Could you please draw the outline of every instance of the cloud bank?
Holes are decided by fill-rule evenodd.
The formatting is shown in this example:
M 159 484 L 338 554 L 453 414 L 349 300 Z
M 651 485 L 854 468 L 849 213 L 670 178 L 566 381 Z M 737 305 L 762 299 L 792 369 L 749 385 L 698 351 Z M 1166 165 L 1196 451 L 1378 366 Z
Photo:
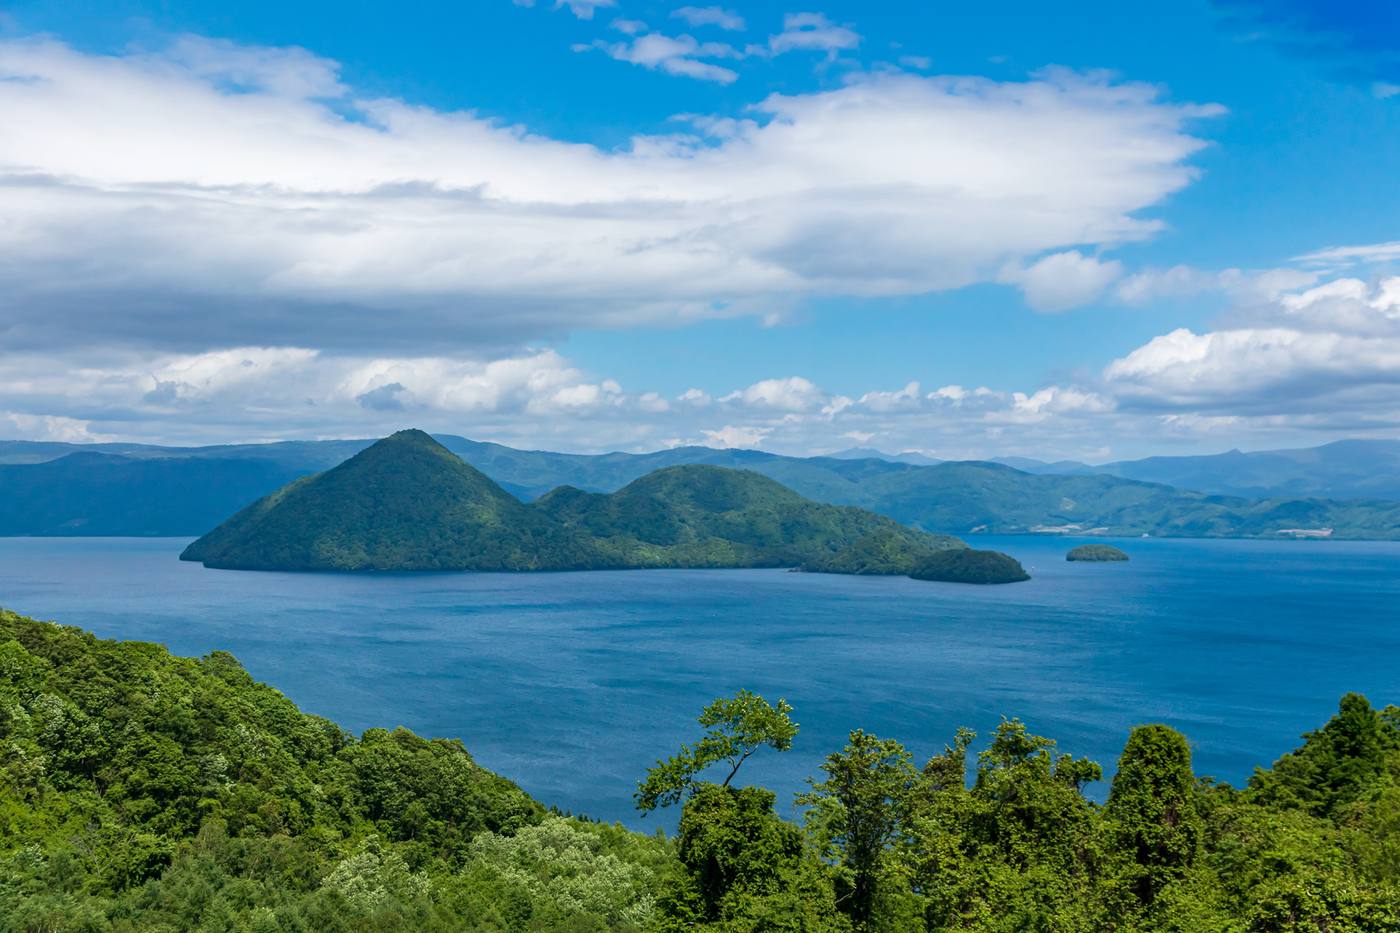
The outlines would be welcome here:
M 395 100 L 365 99 L 340 81 L 336 64 L 299 49 L 250 47 L 188 36 L 159 51 L 93 56 L 46 39 L 0 41 L 0 279 L 0 317 L 9 349 L 95 344 L 187 352 L 251 344 L 354 353 L 364 349 L 498 355 L 576 329 L 668 324 L 717 315 L 766 314 L 778 303 L 818 296 L 914 294 L 1000 279 L 1001 270 L 1070 249 L 1099 250 L 1152 235 L 1159 224 L 1142 213 L 1191 181 L 1189 157 L 1203 145 L 1188 126 L 1216 109 L 1167 103 L 1150 87 L 1058 70 L 1021 83 L 972 78 L 863 75 L 831 91 L 766 97 L 743 120 L 694 119 L 682 133 L 639 137 L 620 151 L 551 139 L 470 111 L 442 112 Z

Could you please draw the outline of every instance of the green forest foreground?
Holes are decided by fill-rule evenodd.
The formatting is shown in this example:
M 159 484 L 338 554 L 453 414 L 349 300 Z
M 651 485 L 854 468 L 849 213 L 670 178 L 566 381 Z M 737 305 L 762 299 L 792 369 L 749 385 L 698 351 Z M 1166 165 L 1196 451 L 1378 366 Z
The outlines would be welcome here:
M 509 781 L 478 767 L 460 743 L 374 729 L 357 738 L 253 680 L 228 653 L 185 660 L 153 644 L 99 640 L 90 634 L 0 611 L 0 930 L 565 930 L 1400 931 L 1400 711 L 1348 694 L 1335 717 L 1241 790 L 1192 775 L 1187 740 L 1165 725 L 1143 725 L 1130 733 L 1104 805 L 1082 794 L 1102 771 L 1009 719 L 982 743 L 964 730 L 922 766 L 898 742 L 856 731 L 800 797 L 802 823 L 780 819 L 774 793 L 737 784 L 748 756 L 788 750 L 799 733 L 786 704 L 743 693 L 705 708 L 693 742 L 657 764 L 637 786 L 638 808 L 682 807 L 677 836 L 648 836 L 551 813 Z

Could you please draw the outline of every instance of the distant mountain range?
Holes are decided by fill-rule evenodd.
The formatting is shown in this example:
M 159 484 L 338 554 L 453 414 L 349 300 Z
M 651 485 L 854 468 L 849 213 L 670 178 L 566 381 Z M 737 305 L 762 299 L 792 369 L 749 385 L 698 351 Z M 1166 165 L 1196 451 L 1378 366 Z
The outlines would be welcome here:
M 257 501 L 191 544 L 181 556 L 217 568 L 259 570 L 423 571 L 428 570 L 524 571 L 665 568 L 794 567 L 814 572 L 909 574 L 943 549 L 967 550 L 962 541 L 907 528 L 866 510 L 814 502 L 757 473 L 698 465 L 665 466 L 607 495 L 564 486 L 525 504 L 421 431 L 406 430 L 379 441 L 331 470 L 298 480 Z
M 1045 461 L 1022 457 L 995 458 L 991 460 L 1028 473 L 1062 475 L 1100 474 L 1164 484 L 1211 494 L 1255 498 L 1315 497 L 1341 499 L 1400 499 L 1400 440 L 1344 440 L 1312 448 L 1244 452 L 1237 450 L 1212 455 L 1190 456 L 1162 456 L 1092 465 L 1075 460 Z M 933 464 L 941 462 L 914 452 L 887 454 L 866 448 L 831 455 L 845 459 L 858 459 L 865 456 L 896 462 Z
M 1040 532 L 1229 537 L 1322 536 L 1371 539 L 1400 539 L 1400 441 L 1346 441 L 1308 450 L 1221 454 L 1213 457 L 1164 457 L 1099 466 L 1031 461 L 914 463 L 851 451 L 837 457 L 794 458 L 758 451 L 683 447 L 650 453 L 586 455 L 524 450 L 442 434 L 435 439 L 518 498 L 528 502 L 563 484 L 591 492 L 612 492 L 656 469 L 688 463 L 754 470 L 813 500 L 865 508 L 930 532 L 955 535 Z M 126 444 L 80 445 L 38 442 L 0 442 L 0 535 L 200 535 L 251 501 L 296 478 L 328 469 L 370 445 L 369 439 L 179 448 Z

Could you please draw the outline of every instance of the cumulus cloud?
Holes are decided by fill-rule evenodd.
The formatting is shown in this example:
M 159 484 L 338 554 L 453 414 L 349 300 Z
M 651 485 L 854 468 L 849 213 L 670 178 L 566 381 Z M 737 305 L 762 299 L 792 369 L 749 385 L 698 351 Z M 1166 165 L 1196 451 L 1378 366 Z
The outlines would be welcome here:
M 688 35 L 673 37 L 657 33 L 648 33 L 637 36 L 629 42 L 610 43 L 599 39 L 590 45 L 574 46 L 577 51 L 600 49 L 614 59 L 675 75 L 728 84 L 736 80 L 739 75 L 734 70 L 703 60 L 709 58 L 737 58 L 741 53 L 726 44 L 710 42 L 702 43 Z
M 591 20 L 598 9 L 616 6 L 616 0 L 554 0 L 553 9 L 567 9 L 578 18 L 584 20 Z M 534 7 L 536 0 L 511 0 L 516 6 Z
M 65 416 L 43 415 L 0 411 L 0 431 L 6 436 L 41 441 L 76 443 L 95 443 L 113 439 L 92 431 L 90 422 Z
M 1151 236 L 1158 224 L 1141 214 L 1194 178 L 1187 160 L 1202 144 L 1187 126 L 1214 109 L 1165 103 L 1154 88 L 1057 70 L 1023 82 L 891 74 L 862 75 L 834 90 L 767 97 L 723 137 L 643 136 L 619 151 L 550 139 L 475 113 L 438 111 L 397 100 L 366 99 L 342 83 L 336 64 L 304 52 L 189 39 L 163 51 L 94 56 L 48 40 L 0 40 L 0 303 L 7 349 L 100 346 L 191 352 L 248 344 L 307 347 L 342 354 L 509 353 L 577 328 L 675 323 L 716 315 L 769 314 L 776 305 L 813 296 L 914 294 L 996 280 L 1005 266 L 1085 243 L 1099 249 Z
M 556 0 L 555 8 L 567 7 L 576 17 L 586 20 L 592 20 L 596 9 L 616 6 L 616 0 Z
M 890 449 L 939 448 L 940 455 L 985 455 L 989 444 L 1005 447 L 1008 427 L 1023 431 L 1011 443 L 1044 446 L 1043 438 L 1062 435 L 1087 413 L 1107 410 L 1084 401 L 1084 392 L 1070 387 L 1020 393 L 947 386 L 925 393 L 916 381 L 893 389 L 872 389 L 853 398 L 831 392 L 802 376 L 774 377 L 723 393 L 692 389 L 671 400 L 643 387 L 633 392 L 605 375 L 586 372 L 553 350 L 540 350 L 502 359 L 476 360 L 429 356 L 348 356 L 290 347 L 247 347 L 201 353 L 146 355 L 109 350 L 62 367 L 45 355 L 0 354 L 0 434 L 41 439 L 93 440 L 112 439 L 186 443 L 302 437 L 376 437 L 408 424 L 505 443 L 572 450 L 649 449 L 683 443 L 762 448 L 797 453 L 831 449 L 835 438 L 861 435 Z
M 1003 281 L 1018 285 L 1024 293 L 1027 303 L 1035 310 L 1045 312 L 1057 312 L 1089 303 L 1101 295 L 1110 284 L 1122 275 L 1122 264 L 1116 261 L 1106 261 L 1071 250 L 1046 256 L 1023 268 L 1010 268 L 1003 273 Z
M 706 430 L 702 432 L 710 446 L 725 448 L 755 448 L 760 446 L 767 435 L 771 433 L 771 429 L 748 426 L 727 425 L 718 429 Z
M 778 55 L 795 51 L 820 51 L 832 54 L 842 50 L 852 49 L 858 46 L 862 37 L 848 26 L 834 24 L 824 14 L 813 12 L 800 12 L 785 14 L 783 31 L 770 37 L 768 45 L 772 54 Z
M 864 394 L 859 398 L 858 403 L 875 412 L 884 412 L 910 409 L 918 406 L 921 400 L 920 385 L 917 381 L 910 381 L 904 388 L 894 391 L 871 391 Z
M 1347 278 L 1332 280 L 1303 291 L 1281 295 L 1270 307 L 1253 309 L 1253 326 L 1198 333 L 1184 327 L 1156 338 L 1107 366 L 1104 380 L 1120 401 L 1145 409 L 1180 409 L 1184 415 L 1194 412 L 1287 416 L 1329 411 L 1337 419 L 1378 414 L 1392 424 L 1400 422 L 1400 276 L 1372 283 Z
M 741 402 L 745 405 L 794 412 L 809 411 L 821 408 L 827 402 L 827 396 L 813 383 L 802 377 L 783 378 L 763 380 L 724 397 L 722 401 Z
M 743 31 L 746 27 L 745 19 L 736 12 L 717 6 L 698 7 L 686 6 L 673 11 L 672 16 L 681 19 L 690 25 L 697 27 L 710 25 L 729 31 Z
M 1286 267 L 1260 270 L 1244 270 L 1233 268 L 1222 270 L 1208 270 L 1186 265 L 1177 265 L 1166 268 L 1149 268 L 1138 271 L 1121 279 L 1114 289 L 1117 298 L 1129 304 L 1141 304 L 1163 298 L 1184 298 L 1215 292 L 1223 294 L 1240 303 L 1277 300 L 1282 294 L 1309 286 L 1321 278 L 1318 271 Z
M 1017 392 L 1012 394 L 1012 405 L 1004 417 L 1014 421 L 1043 420 L 1053 415 L 1076 412 L 1097 413 L 1113 410 L 1112 402 L 1094 393 L 1072 387 L 1050 386 L 1031 394 Z

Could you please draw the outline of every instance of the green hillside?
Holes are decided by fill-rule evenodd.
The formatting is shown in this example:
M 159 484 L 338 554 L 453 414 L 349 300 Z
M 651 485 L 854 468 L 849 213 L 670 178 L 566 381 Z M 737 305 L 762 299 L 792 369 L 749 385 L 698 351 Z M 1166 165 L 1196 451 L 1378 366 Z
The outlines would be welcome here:
M 958 540 L 920 533 L 862 509 L 816 503 L 757 473 L 707 466 L 675 466 L 654 471 L 610 495 L 586 493 L 567 487 L 543 496 L 535 506 L 568 529 L 580 531 L 595 539 L 602 551 L 630 567 L 796 566 L 826 572 L 906 573 L 920 558 L 944 548 L 962 548 Z M 885 542 L 880 554 L 857 567 L 850 555 L 865 548 L 874 535 Z
M 1344 697 L 1337 715 L 1241 790 L 1193 774 L 1188 739 L 1162 724 L 1132 730 L 1102 805 L 1084 793 L 1104 774 L 1098 763 L 1069 755 L 1013 718 L 981 740 L 965 729 L 920 764 L 900 742 L 855 730 L 844 748 L 829 753 L 800 801 L 807 815 L 800 824 L 783 818 L 791 801 L 730 776 L 751 754 L 773 755 L 804 741 L 786 706 L 743 691 L 706 707 L 694 740 L 639 779 L 638 807 L 680 806 L 679 831 L 673 840 L 558 815 L 476 763 L 461 742 L 375 728 L 358 737 L 298 709 L 278 691 L 256 682 L 226 652 L 182 659 L 153 644 L 112 641 L 0 610 L 0 931 L 62 933 L 208 930 L 337 933 L 482 930 L 523 933 L 802 931 L 892 933 L 1051 931 L 1300 933 L 1400 931 L 1400 709 L 1375 710 L 1358 694 Z
M 219 568 L 297 570 L 463 570 L 502 571 L 554 569 L 572 564 L 588 565 L 600 559 L 585 543 L 563 533 L 536 510 L 522 503 L 420 431 L 400 431 L 324 473 L 301 479 L 253 504 L 190 545 L 181 557 Z
M 372 729 L 357 738 L 324 719 L 302 713 L 278 691 L 253 681 L 232 656 L 218 651 L 198 660 L 174 657 L 158 645 L 100 640 L 80 630 L 38 622 L 0 610 L 0 931 L 316 931 L 508 929 L 579 929 L 637 929 L 636 921 L 650 915 L 658 867 L 670 862 L 668 847 L 655 839 L 552 815 L 511 782 L 478 766 L 459 741 L 423 739 L 404 729 Z
M 963 547 L 958 540 L 901 527 L 887 518 L 857 509 L 812 502 L 758 473 L 692 465 L 658 470 L 607 496 L 563 487 L 527 506 L 421 431 L 402 431 L 375 444 L 323 474 L 302 478 L 253 504 L 189 546 L 181 557 L 217 568 L 264 570 L 439 570 L 520 571 L 645 568 L 770 567 L 820 567 L 834 572 L 905 573 L 918 561 L 943 548 Z M 863 550 L 872 534 L 885 541 L 877 556 Z

